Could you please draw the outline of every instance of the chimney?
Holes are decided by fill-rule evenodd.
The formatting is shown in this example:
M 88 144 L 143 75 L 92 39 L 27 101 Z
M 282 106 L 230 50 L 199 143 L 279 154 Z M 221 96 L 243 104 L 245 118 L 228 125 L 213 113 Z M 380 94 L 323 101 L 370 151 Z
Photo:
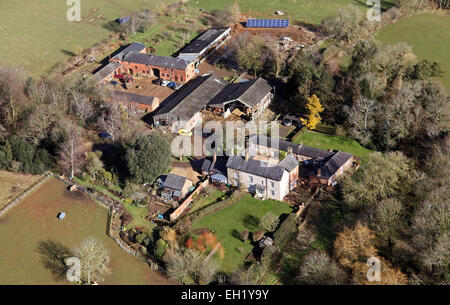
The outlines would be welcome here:
M 304 145 L 303 144 L 302 140 L 300 143 L 300 146 Z
M 215 150 L 213 155 L 212 162 L 215 163 L 216 163 L 217 158 L 217 154 Z
M 288 155 L 294 154 L 293 153 L 293 149 L 290 145 L 290 147 L 288 147 Z
M 245 154 L 245 161 L 248 161 L 249 159 L 249 154 L 248 150 Z
M 317 170 L 317 176 L 320 176 L 321 174 L 321 170 L 319 167 Z

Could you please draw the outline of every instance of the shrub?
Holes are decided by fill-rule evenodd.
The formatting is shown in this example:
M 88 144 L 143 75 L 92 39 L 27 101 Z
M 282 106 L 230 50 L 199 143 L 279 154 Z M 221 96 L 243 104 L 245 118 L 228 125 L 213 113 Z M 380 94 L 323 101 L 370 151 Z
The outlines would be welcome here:
M 159 258 L 161 259 L 165 253 L 167 248 L 167 244 L 163 239 L 159 239 L 156 243 L 156 245 L 154 251 L 154 255 Z
M 258 242 L 259 241 L 263 238 L 264 234 L 264 231 L 260 230 L 259 230 L 252 232 L 252 238 L 254 242 Z

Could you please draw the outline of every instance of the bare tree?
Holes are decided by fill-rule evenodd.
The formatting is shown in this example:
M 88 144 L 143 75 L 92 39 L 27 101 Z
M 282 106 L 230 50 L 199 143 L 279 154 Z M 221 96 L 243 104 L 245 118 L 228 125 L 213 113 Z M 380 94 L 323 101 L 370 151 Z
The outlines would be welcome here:
M 328 254 L 322 251 L 312 251 L 305 257 L 301 264 L 300 269 L 300 273 L 298 279 L 301 284 L 314 285 L 321 285 L 325 284 L 330 285 L 334 285 L 345 284 L 346 280 L 346 274 L 338 265 L 338 264 L 331 259 Z
M 103 281 L 103 277 L 110 272 L 109 264 L 110 260 L 109 255 L 109 251 L 101 241 L 93 237 L 88 237 L 80 243 L 80 245 L 73 250 L 74 255 L 80 259 L 81 267 L 81 275 L 83 280 L 90 284 L 92 279 L 97 282 Z
M 123 120 L 122 122 L 123 114 L 121 108 L 117 105 L 112 105 L 107 109 L 107 113 L 103 113 L 101 117 L 100 115 L 99 122 L 100 126 L 104 132 L 106 132 L 111 135 L 112 142 L 116 140 L 123 128 Z
M 67 131 L 67 137 L 65 141 L 61 145 L 59 154 L 60 158 L 60 165 L 62 169 L 68 173 L 69 173 L 71 181 L 77 172 L 78 173 L 81 168 L 83 163 L 82 144 L 82 139 L 79 128 L 74 125 L 70 125 Z
M 375 101 L 362 96 L 360 96 L 354 103 L 352 107 L 347 110 L 348 115 L 351 126 L 351 132 L 352 136 L 359 140 L 364 144 L 368 144 L 371 140 L 372 134 L 372 129 L 375 125 L 376 103 Z
M 11 126 L 15 127 L 19 114 L 25 105 L 26 98 L 24 92 L 24 87 L 26 76 L 24 69 L 20 67 L 16 67 L 0 66 L 0 123 L 5 127 Z
M 72 100 L 71 98 L 71 103 L 72 109 L 75 114 L 81 122 L 83 125 L 85 121 L 85 120 L 92 115 L 93 111 L 93 106 L 91 102 L 88 97 L 84 94 L 79 92 L 73 91 L 71 94 Z

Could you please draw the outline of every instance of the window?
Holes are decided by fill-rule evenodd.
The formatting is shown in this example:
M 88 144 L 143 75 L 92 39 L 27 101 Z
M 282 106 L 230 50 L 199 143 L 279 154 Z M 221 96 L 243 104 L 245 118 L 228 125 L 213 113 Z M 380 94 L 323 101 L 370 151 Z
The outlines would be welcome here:
M 271 180 L 270 184 L 273 189 L 274 187 L 274 182 L 272 181 Z
M 250 183 L 253 183 L 253 177 L 252 176 L 248 176 L 248 179 Z
M 265 186 L 264 185 L 264 180 L 262 180 L 261 183 L 261 185 Z
M 270 192 L 272 197 L 276 196 L 275 195 L 274 191 L 272 189 Z

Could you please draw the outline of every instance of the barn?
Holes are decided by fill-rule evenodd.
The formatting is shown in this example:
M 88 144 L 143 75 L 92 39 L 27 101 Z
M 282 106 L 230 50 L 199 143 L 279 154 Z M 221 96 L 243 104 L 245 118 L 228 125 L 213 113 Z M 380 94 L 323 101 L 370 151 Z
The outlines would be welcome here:
M 231 36 L 231 27 L 215 27 L 208 30 L 192 41 L 179 52 L 178 57 L 179 58 L 195 62 L 195 66 L 197 66 L 211 55 L 227 41 Z

